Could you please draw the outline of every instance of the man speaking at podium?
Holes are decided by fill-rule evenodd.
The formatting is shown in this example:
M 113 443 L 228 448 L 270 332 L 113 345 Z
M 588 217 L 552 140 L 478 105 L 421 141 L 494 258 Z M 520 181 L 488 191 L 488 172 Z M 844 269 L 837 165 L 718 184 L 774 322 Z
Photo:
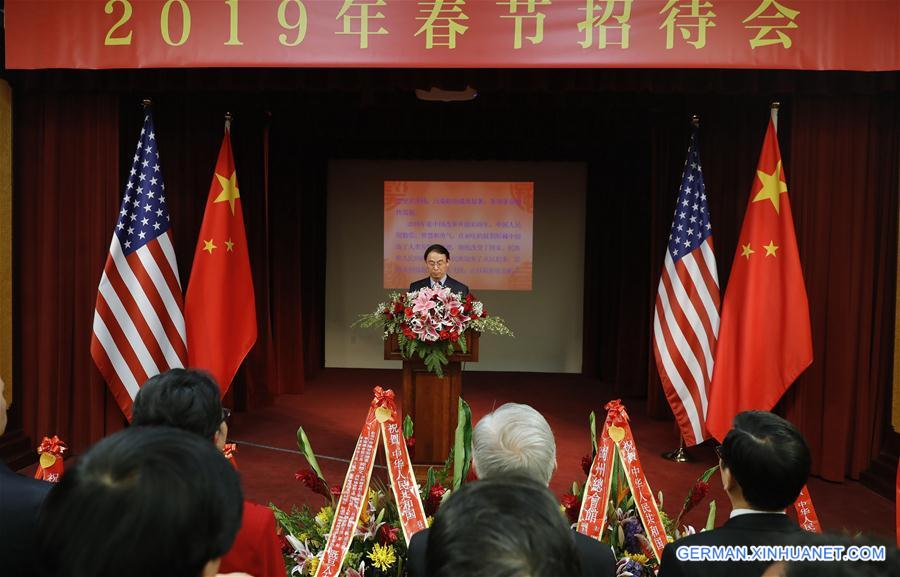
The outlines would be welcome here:
M 436 288 L 445 287 L 450 288 L 453 293 L 461 293 L 463 299 L 468 295 L 469 291 L 468 287 L 464 284 L 447 275 L 450 263 L 450 256 L 447 248 L 439 244 L 433 244 L 426 249 L 424 258 L 428 269 L 429 277 L 414 282 L 410 284 L 409 292 L 414 292 L 426 287 Z

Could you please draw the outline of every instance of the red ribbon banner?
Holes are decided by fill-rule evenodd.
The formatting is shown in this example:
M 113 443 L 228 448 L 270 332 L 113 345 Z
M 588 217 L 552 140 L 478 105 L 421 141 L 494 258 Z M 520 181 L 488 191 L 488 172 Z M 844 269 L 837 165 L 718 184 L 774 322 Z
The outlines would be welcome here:
M 63 454 L 68 448 L 65 443 L 60 440 L 55 434 L 52 438 L 44 437 L 41 444 L 37 448 L 37 453 L 40 455 L 39 464 L 35 472 L 34 478 L 54 483 L 58 482 L 64 471 L 63 458 Z
M 795 509 L 797 516 L 798 522 L 803 529 L 809 532 L 818 533 L 822 532 L 821 526 L 819 521 L 806 485 L 804 485 L 794 504 Z
M 578 532 L 596 539 L 601 538 L 606 526 L 606 513 L 610 490 L 610 479 L 613 466 L 613 458 L 614 444 L 608 433 L 609 423 L 609 418 L 607 418 L 598 442 L 598 451 L 591 466 L 589 474 L 584 487 L 583 498 L 578 520 L 577 528 Z
M 578 531 L 593 538 L 600 539 L 606 524 L 606 506 L 609 500 L 611 471 L 613 462 L 613 453 L 610 449 L 611 444 L 618 453 L 639 515 L 645 529 L 653 553 L 659 562 L 667 541 L 664 526 L 656 503 L 640 462 L 624 405 L 617 399 L 606 404 L 607 416 L 598 446 L 598 453 L 594 460 L 585 488 L 581 511 L 579 515 Z
M 413 533 L 426 528 L 426 518 L 423 505 L 419 496 L 411 462 L 400 429 L 401 418 L 394 401 L 394 391 L 375 387 L 374 396 L 347 472 L 322 560 L 317 567 L 315 577 L 335 577 L 339 575 L 368 496 L 368 490 L 379 438 L 383 435 L 392 489 L 397 503 L 404 535 L 407 544 Z

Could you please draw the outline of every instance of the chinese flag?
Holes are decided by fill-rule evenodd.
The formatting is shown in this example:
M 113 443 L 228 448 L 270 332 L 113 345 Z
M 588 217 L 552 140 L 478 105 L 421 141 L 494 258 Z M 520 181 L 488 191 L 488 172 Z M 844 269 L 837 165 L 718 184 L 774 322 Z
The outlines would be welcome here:
M 189 366 L 210 372 L 215 377 L 225 395 L 239 366 L 255 342 L 257 335 L 254 293 L 239 190 L 231 147 L 229 127 L 226 123 L 226 131 L 218 157 L 195 253 L 192 270 L 185 301 L 185 315 Z
M 795 235 L 786 182 L 774 122 L 770 119 L 743 223 L 722 309 L 721 322 L 707 416 L 707 427 L 713 437 L 722 440 L 730 429 L 734 415 L 745 410 L 771 410 L 788 387 L 812 361 L 812 340 L 807 297 Z

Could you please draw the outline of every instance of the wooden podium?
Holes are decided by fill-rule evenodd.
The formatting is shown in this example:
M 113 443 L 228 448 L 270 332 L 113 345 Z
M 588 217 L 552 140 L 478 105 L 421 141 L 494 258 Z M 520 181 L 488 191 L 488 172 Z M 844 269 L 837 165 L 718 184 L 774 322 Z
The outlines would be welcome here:
M 416 440 L 413 463 L 417 478 L 426 473 L 429 466 L 441 466 L 446 460 L 453 445 L 453 438 L 457 421 L 458 399 L 461 395 L 461 362 L 478 362 L 479 344 L 479 334 L 469 330 L 465 334 L 468 351 L 464 354 L 458 352 L 449 357 L 449 363 L 443 369 L 443 377 L 430 373 L 417 355 L 411 359 L 404 359 L 395 334 L 384 342 L 384 359 L 389 360 L 403 360 L 402 410 L 404 415 L 409 415 L 414 424 L 414 436 Z

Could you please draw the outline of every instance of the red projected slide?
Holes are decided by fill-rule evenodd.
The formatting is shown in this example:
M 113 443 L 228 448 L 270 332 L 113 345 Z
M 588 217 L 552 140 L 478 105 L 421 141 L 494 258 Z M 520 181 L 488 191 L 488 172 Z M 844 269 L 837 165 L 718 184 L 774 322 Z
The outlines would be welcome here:
M 384 288 L 407 288 L 411 282 L 427 276 L 423 253 L 430 244 L 442 244 L 449 250 L 451 257 L 449 275 L 466 284 L 473 290 L 511 290 L 526 291 L 532 289 L 533 215 L 534 182 L 445 182 L 423 181 L 384 181 Z

